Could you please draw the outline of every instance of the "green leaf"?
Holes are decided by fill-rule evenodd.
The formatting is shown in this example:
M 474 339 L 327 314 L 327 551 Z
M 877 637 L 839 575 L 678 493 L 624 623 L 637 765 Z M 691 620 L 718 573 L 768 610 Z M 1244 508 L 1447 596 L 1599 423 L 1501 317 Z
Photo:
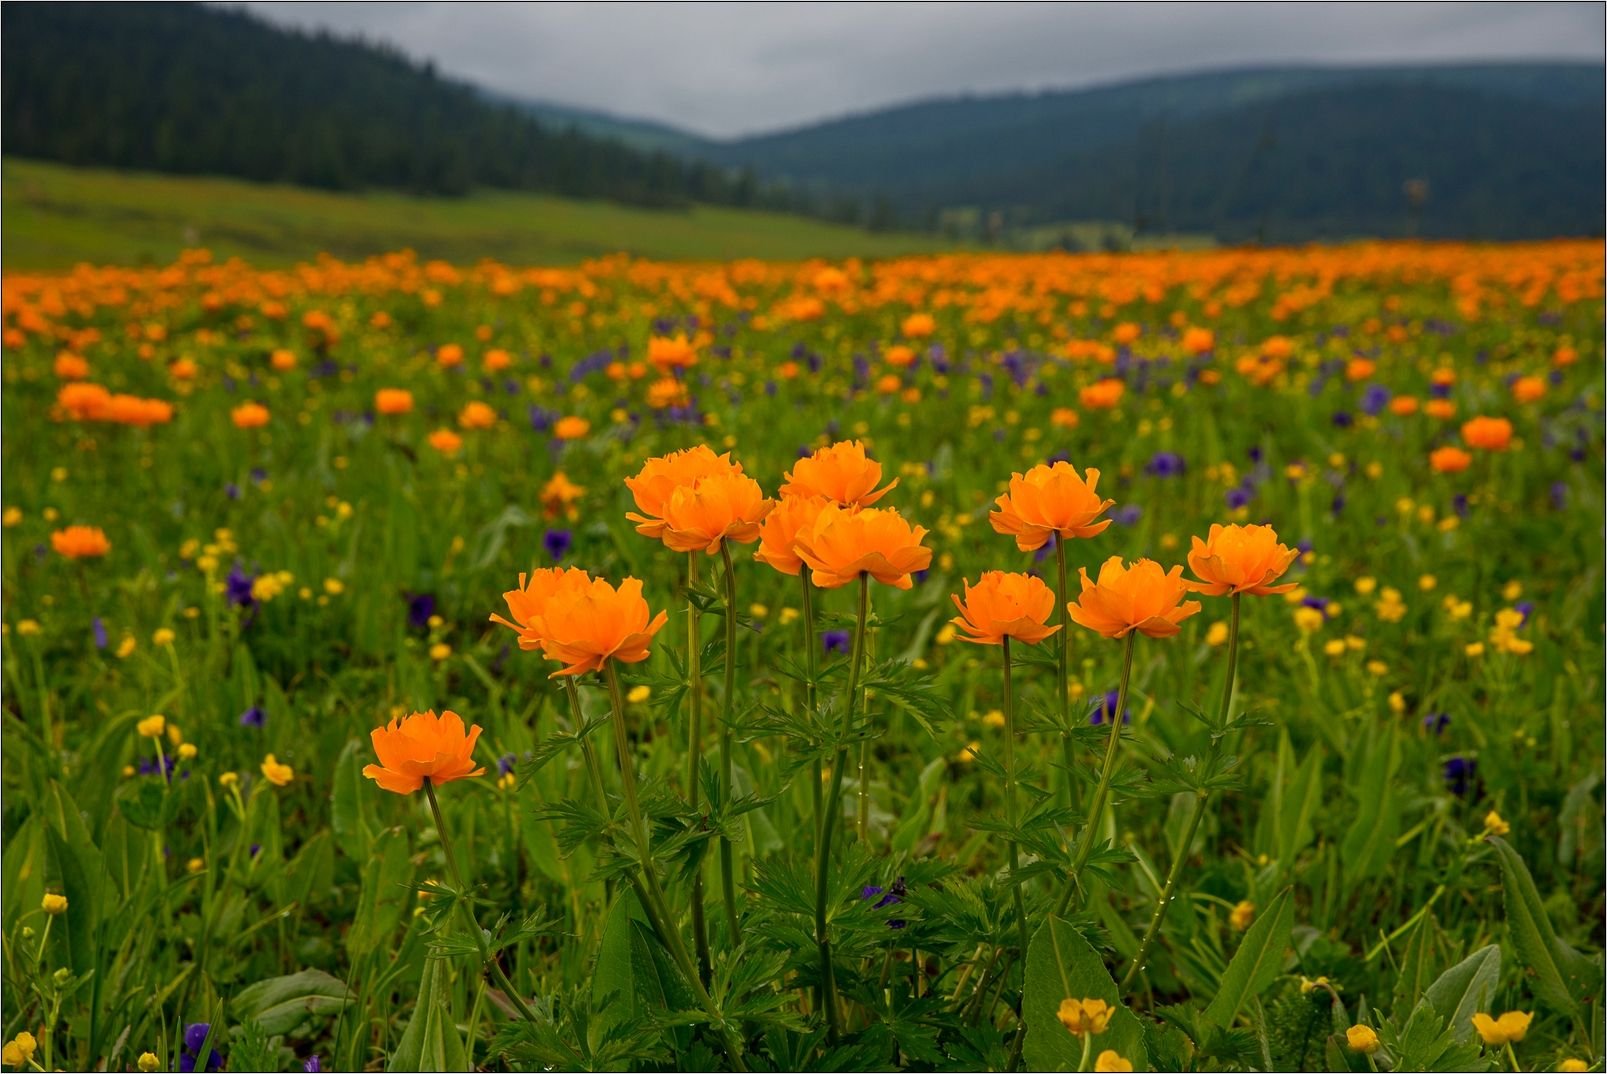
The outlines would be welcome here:
M 393 1072 L 417 1072 L 466 1071 L 472 1069 L 451 1009 L 452 991 L 446 976 L 446 959 L 427 958 L 421 980 L 419 996 L 409 1023 L 387 1065 L 387 1070 Z
M 412 882 L 414 871 L 409 855 L 409 844 L 406 832 L 399 827 L 383 831 L 375 841 L 372 854 L 365 866 L 356 912 L 346 936 L 347 950 L 354 961 L 375 950 L 394 932 L 413 896 Z
M 309 969 L 294 974 L 267 979 L 248 986 L 235 995 L 232 1002 L 235 1019 L 240 1022 L 255 1020 L 269 1036 L 288 1033 L 310 1017 L 337 1013 L 352 998 L 342 981 L 321 970 Z
M 1116 1009 L 1105 1032 L 1094 1039 L 1093 1055 L 1110 1048 L 1129 1061 L 1135 1071 L 1149 1069 L 1142 1022 L 1121 1004 L 1119 993 L 1101 957 L 1069 923 L 1052 915 L 1030 940 L 1023 988 L 1027 1033 L 1023 1051 L 1029 1070 L 1076 1070 L 1082 1059 L 1082 1040 L 1069 1033 L 1056 1017 L 1062 999 L 1101 999 Z
M 1400 762 L 1399 736 L 1392 728 L 1383 741 L 1353 752 L 1348 782 L 1356 791 L 1357 814 L 1341 845 L 1339 859 L 1345 863 L 1344 876 L 1347 892 L 1362 880 L 1382 872 L 1393 854 L 1399 827 L 1399 795 L 1392 793 L 1392 783 Z
M 103 857 L 91 840 L 72 798 L 57 783 L 51 783 L 46 829 L 49 858 L 50 885 L 68 898 L 68 911 L 56 919 L 54 931 L 74 973 L 81 976 L 97 968 L 98 933 L 103 907 L 103 896 L 107 885 Z
M 372 848 L 373 826 L 368 818 L 369 782 L 362 775 L 364 744 L 358 740 L 349 740 L 343 749 L 336 763 L 331 792 L 331 825 L 340 848 L 349 856 L 360 862 L 367 861 Z
M 164 827 L 174 812 L 176 800 L 167 791 L 159 779 L 138 778 L 124 783 L 118 790 L 115 796 L 119 810 L 128 822 L 138 827 L 149 830 L 159 830 Z
M 1281 971 L 1293 924 L 1294 906 L 1289 889 L 1285 889 L 1253 922 L 1222 976 L 1216 995 L 1204 1013 L 1209 1021 L 1223 1028 L 1229 1027 L 1245 1004 L 1268 987 Z
M 1504 902 L 1508 927 L 1518 954 L 1533 975 L 1531 981 L 1535 993 L 1561 1013 L 1575 1015 L 1579 1012 L 1578 997 L 1584 994 L 1586 982 L 1592 979 L 1592 967 L 1586 958 L 1559 938 L 1545 910 L 1529 870 L 1521 858 L 1504 839 L 1493 837 L 1488 840 L 1501 866 Z
M 1478 950 L 1448 970 L 1430 985 L 1424 995 L 1426 1001 L 1450 1025 L 1453 1038 L 1459 1043 L 1469 1042 L 1475 1033 L 1470 1019 L 1475 1012 L 1488 1010 L 1499 980 L 1501 964 L 1501 948 L 1492 944 Z
M 604 929 L 591 979 L 590 993 L 593 1016 L 588 1026 L 588 1044 L 594 1052 L 602 1042 L 621 1029 L 639 1021 L 643 1013 L 639 1009 L 632 956 L 635 920 L 645 920 L 645 916 L 633 891 L 626 889 L 615 900 Z

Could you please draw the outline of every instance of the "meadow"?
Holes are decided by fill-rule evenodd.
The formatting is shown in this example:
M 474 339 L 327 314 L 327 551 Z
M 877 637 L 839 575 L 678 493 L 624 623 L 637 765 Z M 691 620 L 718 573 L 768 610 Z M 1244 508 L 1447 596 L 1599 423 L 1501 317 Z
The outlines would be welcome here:
M 3 1058 L 9 1068 L 129 1070 L 1601 1070 L 1603 1051 L 1603 248 L 1598 241 L 1519 245 L 1401 244 L 1166 253 L 663 263 L 612 255 L 564 268 L 432 261 L 409 254 L 264 268 L 193 249 L 168 266 L 6 274 L 3 298 Z

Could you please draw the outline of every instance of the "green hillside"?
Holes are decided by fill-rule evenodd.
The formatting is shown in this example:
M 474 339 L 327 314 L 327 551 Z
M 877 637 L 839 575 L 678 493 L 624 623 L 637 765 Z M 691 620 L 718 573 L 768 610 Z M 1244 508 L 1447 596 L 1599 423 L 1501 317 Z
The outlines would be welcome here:
M 8 158 L 0 167 L 0 209 L 4 218 L 3 266 L 7 269 L 63 268 L 77 262 L 166 263 L 185 247 L 203 245 L 221 256 L 237 255 L 263 265 L 290 264 L 324 251 L 347 259 L 403 248 L 462 264 L 488 258 L 521 264 L 563 264 L 618 251 L 659 259 L 882 257 L 939 249 L 939 239 L 916 235 L 875 233 L 784 214 L 700 206 L 682 210 L 649 210 L 596 201 L 578 201 L 537 194 L 483 191 L 456 198 L 426 198 L 386 193 L 344 194 L 215 178 L 180 177 L 74 168 Z

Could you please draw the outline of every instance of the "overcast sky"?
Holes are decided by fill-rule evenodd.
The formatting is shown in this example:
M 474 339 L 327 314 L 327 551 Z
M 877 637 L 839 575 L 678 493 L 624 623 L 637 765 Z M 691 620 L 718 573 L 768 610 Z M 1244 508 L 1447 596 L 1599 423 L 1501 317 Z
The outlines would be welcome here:
M 641 4 L 308 3 L 261 2 L 239 4 L 281 24 L 324 28 L 392 43 L 415 57 L 434 59 L 442 71 L 505 93 L 668 122 L 706 135 L 727 136 L 770 130 L 927 96 L 1084 85 L 1164 72 L 1285 61 L 1345 63 L 1487 59 L 1566 58 L 1603 61 L 1604 8 L 1598 3 L 1158 4 L 895 4 L 891 3 Z

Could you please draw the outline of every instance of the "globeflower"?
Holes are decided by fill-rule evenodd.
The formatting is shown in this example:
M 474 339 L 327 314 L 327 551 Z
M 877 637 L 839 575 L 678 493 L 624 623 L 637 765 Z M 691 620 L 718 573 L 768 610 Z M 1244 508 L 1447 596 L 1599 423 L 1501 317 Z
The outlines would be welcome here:
M 1498 1018 L 1493 1018 L 1487 1013 L 1475 1013 L 1471 1018 L 1472 1024 L 1485 1045 L 1494 1047 L 1498 1047 L 1522 1041 L 1533 1018 L 1532 1012 L 1509 1011 L 1504 1013 Z
M 695 345 L 683 334 L 678 334 L 672 337 L 650 337 L 648 347 L 648 360 L 663 373 L 668 374 L 672 371 L 688 369 L 696 363 L 697 355 Z
M 1507 450 L 1510 445 L 1513 433 L 1511 422 L 1507 419 L 1477 416 L 1464 423 L 1461 429 L 1462 440 L 1470 447 L 1487 451 L 1498 452 Z
M 824 507 L 812 525 L 796 534 L 795 545 L 799 558 L 811 568 L 813 584 L 827 589 L 844 586 L 864 575 L 902 590 L 912 587 L 911 574 L 928 568 L 933 552 L 921 544 L 927 531 L 919 526 L 913 526 L 894 509 L 870 508 L 848 510 L 833 502 Z
M 882 465 L 869 457 L 862 441 L 840 442 L 818 450 L 806 457 L 798 460 L 784 477 L 780 492 L 782 496 L 819 496 L 845 506 L 867 507 L 873 505 L 899 483 L 896 478 L 878 491 L 875 487 L 882 477 Z
M 98 527 L 79 525 L 73 525 L 52 533 L 51 538 L 52 547 L 60 555 L 72 559 L 104 557 L 109 551 L 111 546 L 104 532 Z
M 366 765 L 362 774 L 367 778 L 375 780 L 382 789 L 405 795 L 418 791 L 426 778 L 434 785 L 482 775 L 485 769 L 476 765 L 471 755 L 482 729 L 476 724 L 466 731 L 461 717 L 449 709 L 438 716 L 430 710 L 425 712 L 415 712 L 400 720 L 395 719 L 371 732 L 371 741 L 379 764 Z
M 455 455 L 462 447 L 462 437 L 452 430 L 443 428 L 434 431 L 426 438 L 431 447 L 441 454 L 449 457 Z
M 1150 637 L 1168 637 L 1179 633 L 1181 621 L 1199 612 L 1202 606 L 1196 601 L 1184 601 L 1190 585 L 1182 579 L 1182 566 L 1176 566 L 1167 571 L 1153 560 L 1140 559 L 1130 567 L 1124 566 L 1120 556 L 1111 556 L 1100 568 L 1097 582 L 1090 579 L 1085 568 L 1079 570 L 1082 588 L 1079 600 L 1068 605 L 1068 613 L 1073 621 L 1108 638 L 1120 639 L 1135 630 Z
M 458 424 L 465 429 L 484 429 L 493 427 L 497 420 L 497 415 L 494 409 L 484 401 L 474 400 L 465 404 L 458 415 Z
M 1070 1034 L 1077 1036 L 1097 1035 L 1105 1031 L 1114 1012 L 1113 1008 L 1102 999 L 1086 998 L 1079 1000 L 1068 998 L 1062 1000 L 1057 1012 L 1057 1018 Z
M 1082 388 L 1079 394 L 1079 400 L 1086 409 L 1112 409 L 1119 404 L 1125 393 L 1125 383 L 1121 380 L 1113 377 L 1103 379 Z
M 1205 541 L 1195 537 L 1188 558 L 1189 568 L 1200 581 L 1188 583 L 1194 590 L 1210 596 L 1236 595 L 1243 593 L 1259 596 L 1290 592 L 1296 586 L 1292 583 L 1273 585 L 1299 555 L 1299 551 L 1280 544 L 1274 528 L 1264 525 L 1227 525 L 1213 524 Z
M 266 425 L 270 418 L 270 413 L 267 407 L 257 403 L 249 401 L 231 409 L 231 420 L 236 427 L 242 429 L 258 428 Z
M 804 565 L 796 550 L 795 540 L 798 533 L 812 524 L 828 501 L 819 496 L 791 496 L 783 495 L 761 525 L 759 535 L 759 547 L 754 554 L 754 558 L 785 574 L 796 576 L 800 574 Z
M 573 521 L 578 515 L 576 505 L 586 489 L 571 482 L 562 471 L 557 471 L 542 488 L 540 498 L 545 516 L 550 519 L 564 515 Z
M 1061 625 L 1045 626 L 1054 609 L 1055 595 L 1041 579 L 1027 574 L 990 571 L 982 574 L 975 586 L 965 581 L 963 601 L 960 595 L 950 595 L 961 614 L 950 622 L 968 636 L 960 639 L 978 644 L 1001 645 L 1009 638 L 1034 645 L 1061 629 Z
M 693 485 L 677 488 L 665 504 L 660 538 L 672 551 L 718 553 L 723 542 L 752 543 L 760 538 L 760 524 L 776 503 L 766 498 L 757 482 L 744 474 L 729 472 L 705 477 Z
M 274 754 L 269 752 L 261 766 L 261 771 L 264 777 L 275 786 L 283 787 L 291 783 L 294 777 L 294 771 L 291 766 L 278 762 Z
M 578 416 L 566 416 L 559 419 L 553 426 L 553 434 L 557 439 L 565 441 L 583 438 L 590 430 L 590 421 Z
M 549 596 L 539 620 L 540 646 L 546 656 L 564 665 L 553 677 L 578 675 L 601 670 L 610 660 L 636 664 L 648 658 L 652 639 L 668 619 L 663 610 L 652 616 L 642 593 L 642 582 L 628 577 L 616 588 L 604 579 L 589 579 L 584 585 L 562 585 Z
M 1381 1045 L 1376 1032 L 1370 1027 L 1359 1023 L 1350 1027 L 1346 1032 L 1347 1045 L 1352 1051 L 1364 1054 L 1371 1054 L 1377 1051 Z
M 1445 445 L 1430 453 L 1429 462 L 1434 472 L 1445 474 L 1465 471 L 1471 465 L 1472 457 L 1470 453 L 1451 445 Z
M 591 576 L 583 569 L 552 567 L 519 574 L 519 588 L 503 593 L 513 622 L 496 614 L 489 616 L 491 621 L 510 628 L 518 632 L 520 649 L 528 651 L 540 648 L 543 635 L 542 617 L 551 598 L 562 589 L 578 589 L 590 587 Z
M 625 479 L 625 485 L 631 492 L 640 513 L 627 513 L 626 517 L 636 524 L 637 533 L 658 540 L 666 526 L 663 518 L 669 499 L 678 488 L 695 486 L 701 479 L 718 474 L 742 474 L 741 464 L 732 461 L 728 453 L 716 455 L 707 445 L 698 445 L 692 448 L 649 459 L 635 476 Z
M 375 392 L 374 405 L 376 412 L 382 415 L 400 415 L 408 413 L 413 409 L 414 402 L 412 393 L 404 389 L 390 388 L 382 388 Z
M 1100 498 L 1096 492 L 1101 471 L 1089 467 L 1081 477 L 1070 463 L 1061 461 L 1050 465 L 1040 464 L 1021 474 L 1012 475 L 1008 491 L 995 501 L 998 510 L 990 512 L 989 520 L 996 532 L 1014 536 L 1021 551 L 1034 551 L 1044 546 L 1053 535 L 1062 539 L 1095 537 L 1111 524 L 1111 520 L 1098 518 L 1116 501 Z
M 1113 1049 L 1104 1049 L 1096 1058 L 1094 1068 L 1095 1074 L 1126 1074 L 1134 1069 L 1132 1063 Z

